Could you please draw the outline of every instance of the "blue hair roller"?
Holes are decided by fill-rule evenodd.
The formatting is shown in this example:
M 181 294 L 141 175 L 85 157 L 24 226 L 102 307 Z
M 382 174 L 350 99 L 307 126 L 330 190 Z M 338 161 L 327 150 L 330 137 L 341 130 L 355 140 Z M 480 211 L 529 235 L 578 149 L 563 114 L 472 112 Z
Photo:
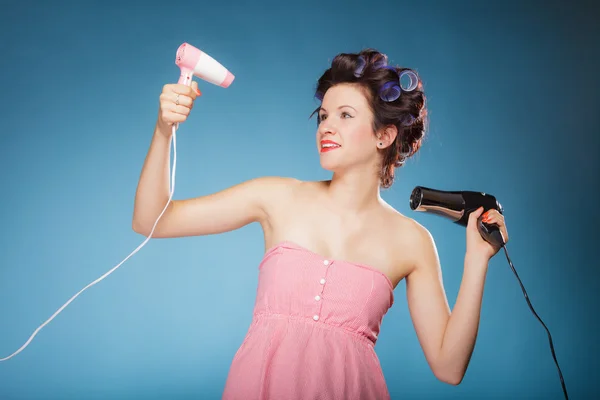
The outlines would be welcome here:
M 379 91 L 379 95 L 382 100 L 386 102 L 391 102 L 397 100 L 400 96 L 402 91 L 408 92 L 414 90 L 418 85 L 418 76 L 414 71 L 407 69 L 400 73 L 398 81 L 390 81 L 384 84 Z M 402 87 L 402 78 L 405 76 L 409 76 L 410 80 L 410 84 L 406 87 Z M 396 72 L 395 68 L 388 66 L 382 67 Z

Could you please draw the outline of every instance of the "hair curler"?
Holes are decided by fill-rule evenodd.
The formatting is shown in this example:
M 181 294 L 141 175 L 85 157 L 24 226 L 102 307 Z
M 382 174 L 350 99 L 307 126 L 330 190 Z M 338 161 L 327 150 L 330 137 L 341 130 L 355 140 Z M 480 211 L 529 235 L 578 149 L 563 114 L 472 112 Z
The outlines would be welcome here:
M 445 217 L 462 226 L 467 226 L 470 213 L 477 210 L 481 206 L 486 211 L 493 208 L 503 214 L 503 208 L 493 195 L 480 192 L 470 191 L 445 191 L 418 186 L 413 189 L 410 198 L 410 208 L 414 211 L 427 212 Z M 487 224 L 482 221 L 483 214 L 478 219 L 477 224 L 477 228 L 484 239 L 494 246 L 501 247 L 505 244 L 501 233 L 498 227 L 492 224 Z
M 178 83 L 182 83 L 188 86 L 192 85 L 192 76 L 196 76 L 206 81 L 225 88 L 229 87 L 235 76 L 214 59 L 198 49 L 184 42 L 177 50 L 175 63 L 181 70 L 180 78 Z M 160 219 L 163 215 L 171 202 L 175 187 L 175 176 L 177 155 L 176 150 L 176 133 L 179 123 L 172 125 L 173 154 L 173 168 L 170 181 L 170 193 L 169 198 L 164 208 L 158 217 L 151 231 L 148 236 L 134 251 L 118 264 L 101 276 L 86 286 L 73 296 L 54 313 L 51 317 L 38 327 L 24 344 L 16 351 L 12 354 L 4 358 L 0 358 L 0 362 L 5 361 L 15 356 L 25 349 L 42 328 L 52 321 L 56 316 L 82 293 L 87 289 L 101 281 L 117 269 L 128 259 L 141 249 L 150 239 Z
M 178 83 L 190 86 L 192 81 L 192 76 L 196 76 L 201 79 L 226 89 L 236 77 L 208 54 L 187 43 L 183 43 L 178 49 L 176 55 L 176 65 L 180 67 L 181 73 Z

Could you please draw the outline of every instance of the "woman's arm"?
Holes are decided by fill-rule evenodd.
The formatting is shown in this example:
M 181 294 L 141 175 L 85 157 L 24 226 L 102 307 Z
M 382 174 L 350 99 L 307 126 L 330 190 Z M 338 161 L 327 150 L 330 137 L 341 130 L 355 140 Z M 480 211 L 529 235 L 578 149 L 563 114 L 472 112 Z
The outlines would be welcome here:
M 410 314 L 420 343 L 428 363 L 437 379 L 449 384 L 458 385 L 464 377 L 474 348 L 477 336 L 485 281 L 489 259 L 498 251 L 482 239 L 476 227 L 476 220 L 481 213 L 481 209 L 470 215 L 467 231 L 467 249 L 464 260 L 464 269 L 462 281 L 454 308 L 450 310 L 443 285 L 441 268 L 434 240 L 425 228 L 418 226 L 417 258 L 415 269 L 406 277 L 407 291 L 407 298 Z M 506 241 L 508 237 L 501 214 L 491 212 L 490 222 L 500 225 Z

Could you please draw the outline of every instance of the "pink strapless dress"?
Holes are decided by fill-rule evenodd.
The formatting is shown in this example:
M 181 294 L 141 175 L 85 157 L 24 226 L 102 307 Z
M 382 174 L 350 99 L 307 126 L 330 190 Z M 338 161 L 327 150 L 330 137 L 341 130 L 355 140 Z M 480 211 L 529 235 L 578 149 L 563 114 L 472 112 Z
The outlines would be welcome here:
M 387 276 L 371 267 L 339 260 L 331 260 L 286 240 L 268 250 L 259 266 L 259 279 L 252 323 L 243 342 L 235 355 L 230 368 L 222 398 L 226 400 L 385 400 L 390 398 L 384 376 L 374 348 L 383 317 L 394 302 L 392 283 Z

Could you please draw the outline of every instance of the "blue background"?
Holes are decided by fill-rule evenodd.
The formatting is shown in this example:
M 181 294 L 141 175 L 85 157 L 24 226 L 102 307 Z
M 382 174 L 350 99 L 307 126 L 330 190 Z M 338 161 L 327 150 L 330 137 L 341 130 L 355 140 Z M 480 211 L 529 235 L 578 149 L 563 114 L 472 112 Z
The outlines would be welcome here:
M 0 358 L 11 355 L 71 296 L 127 257 L 145 239 L 130 229 L 134 195 L 155 122 L 162 85 L 177 81 L 179 70 L 174 63 L 176 47 L 186 41 L 209 53 L 237 76 L 228 90 L 200 81 L 203 94 L 177 136 L 176 199 L 204 195 L 260 175 L 293 176 L 302 179 L 328 179 L 331 175 L 320 168 L 314 142 L 316 121 L 307 119 L 317 104 L 313 97 L 316 81 L 336 54 L 373 47 L 388 54 L 391 62 L 416 69 L 424 81 L 432 123 L 423 149 L 398 172 L 397 183 L 382 195 L 395 208 L 425 225 L 436 238 L 451 307 L 460 285 L 465 244 L 464 229 L 438 217 L 411 212 L 407 198 L 415 184 L 449 190 L 477 190 L 495 194 L 504 206 L 510 236 L 509 253 L 537 312 L 550 329 L 571 398 L 599 396 L 598 293 L 597 245 L 600 131 L 599 27 L 592 2 L 504 2 L 495 4 L 480 2 L 193 2 L 25 2 L 2 2 L 0 17 Z M 231 360 L 250 324 L 263 241 L 259 225 L 250 225 L 240 230 L 216 236 L 151 241 L 110 276 L 83 293 L 38 334 L 24 351 L 0 365 L 0 399 L 147 399 L 220 398 Z M 393 399 L 563 398 L 545 330 L 531 312 L 502 252 L 491 260 L 485 291 L 478 342 L 464 382 L 456 388 L 437 381 L 427 366 L 407 311 L 404 281 L 395 289 L 396 303 L 385 317 L 376 349 Z

